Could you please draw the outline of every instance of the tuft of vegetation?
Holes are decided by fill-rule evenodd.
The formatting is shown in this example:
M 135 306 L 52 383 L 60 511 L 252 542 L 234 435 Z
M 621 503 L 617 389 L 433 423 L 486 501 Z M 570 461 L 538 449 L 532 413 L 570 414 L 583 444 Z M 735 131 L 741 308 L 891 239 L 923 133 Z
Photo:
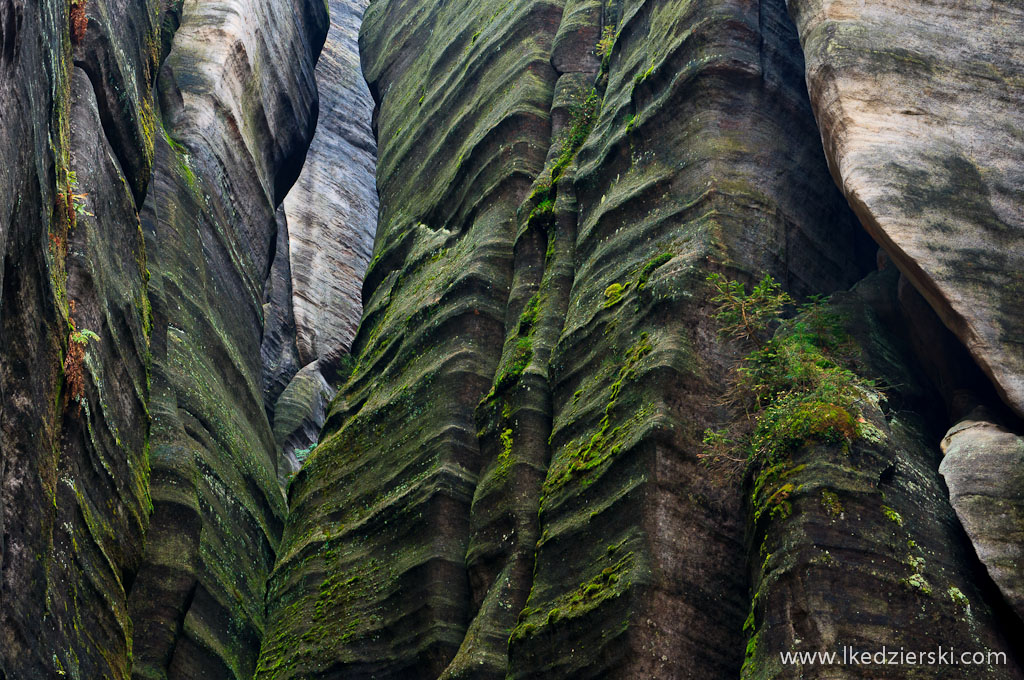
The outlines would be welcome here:
M 603 306 L 605 308 L 609 308 L 619 303 L 622 299 L 626 289 L 622 284 L 616 282 L 609 285 L 604 291 L 605 299 Z
M 883 514 L 892 522 L 901 528 L 903 525 L 903 519 L 901 515 L 890 507 L 883 505 L 882 508 Z
M 551 171 L 551 184 L 556 183 L 575 157 L 576 153 L 586 140 L 598 116 L 601 106 L 601 98 L 596 89 L 591 89 L 582 102 L 578 102 L 571 106 L 569 112 L 569 119 L 562 145 L 561 152 Z
M 663 252 L 648 261 L 641 270 L 637 282 L 637 290 L 643 290 L 651 276 L 654 271 L 668 262 L 673 258 L 673 254 L 669 252 Z
M 94 217 L 94 214 L 87 210 L 86 201 L 88 197 L 88 193 L 81 193 L 77 191 L 77 175 L 75 171 L 68 171 L 67 176 L 68 186 L 67 190 L 68 214 L 71 215 L 71 210 L 78 216 L 84 215 Z M 76 220 L 72 217 L 70 223 L 72 227 L 75 225 Z
M 834 519 L 841 517 L 844 513 L 844 509 L 840 501 L 838 496 L 835 492 L 828 490 L 822 490 L 822 504 L 830 517 Z
M 602 58 L 611 53 L 616 38 L 615 31 L 615 27 L 611 25 L 605 25 L 600 38 L 595 49 L 595 53 Z
M 68 347 L 63 366 L 63 370 L 68 386 L 68 393 L 71 399 L 81 404 L 84 400 L 84 365 L 85 349 L 90 341 L 100 341 L 99 336 L 93 331 L 86 329 L 77 329 L 73 318 L 69 318 L 70 330 L 68 340 Z M 71 313 L 74 314 L 74 300 L 70 304 Z
M 86 14 L 87 0 L 71 0 L 70 7 L 70 36 L 73 45 L 77 45 L 84 39 L 88 24 L 88 18 Z
M 952 585 L 947 592 L 953 602 L 966 608 L 969 607 L 969 600 L 960 589 Z
M 713 317 L 720 325 L 720 335 L 750 352 L 737 363 L 724 401 L 740 415 L 723 428 L 704 431 L 705 451 L 698 456 L 709 466 L 731 476 L 745 470 L 756 471 L 781 463 L 799 448 L 815 442 L 847 447 L 862 434 L 857 404 L 865 390 L 873 386 L 844 366 L 850 359 L 850 340 L 841 330 L 838 316 L 826 310 L 824 298 L 817 297 L 800 307 L 797 317 L 784 321 L 782 312 L 794 302 L 771 277 L 766 276 L 748 293 L 743 284 L 712 273 L 706 280 L 713 288 Z

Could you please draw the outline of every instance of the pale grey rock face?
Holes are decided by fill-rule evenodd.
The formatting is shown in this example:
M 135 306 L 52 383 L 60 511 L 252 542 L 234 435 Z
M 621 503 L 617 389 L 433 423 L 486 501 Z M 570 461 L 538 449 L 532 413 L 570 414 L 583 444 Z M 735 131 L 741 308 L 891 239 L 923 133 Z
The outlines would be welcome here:
M 349 350 L 362 309 L 361 296 L 362 278 L 371 256 L 377 217 L 378 200 L 375 183 L 376 145 L 371 123 L 374 104 L 359 65 L 358 32 L 367 0 L 330 0 L 331 28 L 315 72 L 320 92 L 320 119 L 300 178 L 285 200 L 289 234 L 293 299 L 299 357 L 303 365 L 319 360 L 326 375 L 332 375 L 341 357 Z
M 274 434 L 281 457 L 279 476 L 283 485 L 298 471 L 313 447 L 318 443 L 320 431 L 326 417 L 326 409 L 335 392 L 322 375 L 317 364 L 313 363 L 302 368 L 285 388 L 277 402 L 274 415 Z
M 264 323 L 261 350 L 263 369 L 263 382 L 264 402 L 268 416 L 273 423 L 275 405 L 284 390 L 301 367 L 295 345 L 295 325 L 293 313 L 288 231 L 283 205 L 278 207 L 276 215 L 277 237 L 275 252 L 270 274 L 265 282 L 263 308 Z
M 1002 397 L 1020 415 L 1024 415 L 1024 214 L 1020 207 L 1024 183 L 1024 59 L 1024 5 L 1014 0 L 967 4 L 948 0 L 788 0 L 806 56 L 807 83 L 833 175 L 867 229 L 880 242 L 994 382 Z
M 150 271 L 149 294 L 154 314 L 150 461 L 153 510 L 143 562 L 128 599 L 133 628 L 133 667 L 136 677 L 197 678 L 252 678 L 264 623 L 265 581 L 272 567 L 286 505 L 278 480 L 279 457 L 264 399 L 264 292 L 278 238 L 277 207 L 297 176 L 317 120 L 317 96 L 313 65 L 329 27 L 326 6 L 319 0 L 185 0 L 178 27 L 158 78 L 157 127 L 153 176 L 141 214 Z M 278 335 L 278 350 L 287 346 L 287 332 Z
M 1019 616 L 1024 617 L 1024 438 L 992 422 L 983 409 L 978 409 L 951 428 L 941 443 L 944 457 L 940 467 L 949 489 L 951 502 L 979 557 L 1007 601 Z

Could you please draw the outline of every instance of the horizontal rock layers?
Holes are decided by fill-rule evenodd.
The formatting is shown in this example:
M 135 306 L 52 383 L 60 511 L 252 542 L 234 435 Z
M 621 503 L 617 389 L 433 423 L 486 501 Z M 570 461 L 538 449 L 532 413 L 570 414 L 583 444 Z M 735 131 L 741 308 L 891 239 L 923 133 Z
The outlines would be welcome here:
M 59 3 L 0 0 L 0 678 L 783 678 L 819 671 L 782 665 L 778 652 L 949 648 L 1005 654 L 1006 662 L 954 670 L 959 677 L 1021 678 L 1020 443 L 1013 417 L 979 409 L 941 435 L 979 401 L 996 402 L 963 354 L 968 350 L 1008 406 L 1021 414 L 1017 270 L 1020 193 L 1019 8 L 1003 1 L 978 7 L 808 0 L 700 3 L 676 0 L 333 1 L 327 54 L 313 69 L 328 28 L 328 3 L 254 0 Z M 738 347 L 719 338 L 707 276 L 716 273 L 749 283 L 770 273 L 796 296 L 847 290 L 781 324 L 780 334 L 828 319 L 857 395 L 844 441 L 808 435 L 737 483 L 700 464 L 706 431 L 746 417 L 730 398 Z M 906 667 L 822 669 L 831 678 L 906 677 Z M 861 221 L 898 266 L 865 276 L 876 256 Z M 379 139 L 380 226 L 370 252 L 375 220 L 374 135 Z M 300 175 L 318 116 L 316 77 L 325 85 L 317 140 Z M 354 34 L 366 8 L 360 43 L 368 86 L 360 78 Z M 967 349 L 948 339 L 927 303 Z
M 276 209 L 298 174 L 316 123 L 317 95 L 312 66 L 327 29 L 326 7 L 317 2 L 259 3 L 233 1 L 186 4 L 159 79 L 160 128 L 156 144 L 157 168 L 142 214 L 150 262 L 150 298 L 154 309 L 151 462 L 154 512 L 143 565 L 131 594 L 130 608 L 135 627 L 135 677 L 252 677 L 264 624 L 264 588 L 274 557 L 286 506 L 278 482 L 278 452 L 264 405 L 261 354 L 264 282 L 270 272 L 277 229 Z
M 776 661 L 780 648 L 827 650 L 844 635 L 864 642 L 876 632 L 895 644 L 1009 647 L 975 579 L 977 566 L 960 539 L 936 469 L 938 457 L 927 428 L 878 406 L 868 414 L 882 436 L 856 451 L 804 449 L 791 463 L 800 483 L 797 516 L 751 524 L 759 500 L 716 483 L 697 462 L 702 431 L 727 413 L 719 404 L 730 356 L 708 319 L 706 274 L 721 271 L 744 279 L 770 272 L 798 295 L 846 288 L 868 270 L 874 251 L 830 177 L 807 95 L 797 33 L 782 2 L 705 4 L 681 2 L 468 2 L 455 5 L 382 0 L 370 5 L 361 34 L 364 66 L 378 105 L 380 227 L 364 289 L 366 305 L 353 348 L 354 370 L 330 409 L 323 439 L 289 489 L 290 514 L 270 587 L 270 628 L 256 677 L 784 677 Z M 864 375 L 917 384 L 909 354 L 880 332 L 862 337 Z M 896 286 L 891 274 L 878 293 L 848 299 L 842 312 L 880 330 L 875 306 L 894 314 Z M 824 489 L 873 529 L 861 537 L 827 514 L 819 497 Z M 821 598 L 840 575 L 860 614 Z M 918 610 L 949 625 L 906 629 Z M 905 386 L 905 402 L 924 409 L 924 388 Z

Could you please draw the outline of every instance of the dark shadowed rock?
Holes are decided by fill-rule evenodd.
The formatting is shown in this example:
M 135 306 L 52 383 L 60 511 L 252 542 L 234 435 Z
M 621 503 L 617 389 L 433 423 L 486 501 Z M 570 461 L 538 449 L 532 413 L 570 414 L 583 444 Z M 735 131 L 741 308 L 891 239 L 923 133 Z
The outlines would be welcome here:
M 296 330 L 292 297 L 292 282 L 289 255 L 289 237 L 287 220 L 283 205 L 276 211 L 276 239 L 273 262 L 264 286 L 262 311 L 263 317 L 263 332 L 261 348 L 263 375 L 264 402 L 269 417 L 273 423 L 275 405 L 281 394 L 302 365 L 296 347 Z
M 146 292 L 146 257 L 130 177 L 124 174 L 118 157 L 119 143 L 102 125 L 102 97 L 83 70 L 73 66 L 66 4 L 25 2 L 0 1 L 0 160 L 0 242 L 4 254 L 0 304 L 0 518 L 0 674 L 11 679 L 61 676 L 127 678 L 131 671 L 132 625 L 127 613 L 127 595 L 140 562 L 149 510 L 148 425 L 149 310 Z M 83 59 L 91 66 L 110 56 L 111 46 L 97 45 Z M 127 41 L 138 43 L 153 35 L 146 16 Z M 150 100 L 149 81 L 134 82 L 134 103 Z M 148 153 L 142 140 L 129 151 L 140 159 Z
M 325 421 L 328 405 L 335 393 L 321 373 L 317 363 L 304 366 L 293 378 L 278 399 L 274 413 L 273 430 L 282 461 L 277 471 L 283 483 L 297 472 L 312 449 L 318 442 L 321 427 Z
M 891 270 L 870 276 L 848 292 L 836 294 L 824 312 L 838 320 L 857 373 L 871 379 L 858 400 L 860 436 L 846 446 L 816 443 L 799 449 L 759 473 L 748 488 L 753 595 L 745 627 L 749 637 L 741 678 L 827 677 L 832 678 L 907 678 L 912 665 L 782 665 L 779 652 L 833 653 L 900 650 L 937 654 L 938 649 L 1003 654 L 1008 662 L 955 669 L 955 677 L 1023 677 L 1014 658 L 1015 632 L 1000 615 L 1003 607 L 986 587 L 971 548 L 964 540 L 936 467 L 940 453 L 935 443 L 934 418 L 945 411 L 941 400 L 921 403 L 930 388 L 921 382 L 897 302 L 897 272 Z M 915 664 L 930 678 L 942 662 L 924 657 Z

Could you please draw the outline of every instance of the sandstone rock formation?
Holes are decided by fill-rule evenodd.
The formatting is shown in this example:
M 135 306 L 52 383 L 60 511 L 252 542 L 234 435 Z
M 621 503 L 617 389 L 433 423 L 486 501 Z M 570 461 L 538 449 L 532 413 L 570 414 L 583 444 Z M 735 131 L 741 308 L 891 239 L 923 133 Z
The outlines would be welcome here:
M 366 0 L 351 0 L 330 4 L 331 27 L 315 71 L 320 90 L 320 115 L 317 130 L 299 179 L 285 199 L 274 268 L 268 281 L 264 343 L 266 397 L 280 454 L 288 464 L 278 472 L 284 482 L 300 468 L 297 455 L 304 456 L 317 442 L 326 414 L 326 405 L 350 369 L 349 350 L 362 307 L 361 280 L 370 258 L 376 225 L 378 204 L 375 182 L 376 145 L 371 123 L 374 104 L 361 72 L 357 40 Z
M 888 2 L 884 0 L 788 0 L 807 58 L 807 81 L 833 175 L 863 223 L 963 343 L 1011 407 L 1024 417 L 1024 236 L 1021 196 L 1024 191 L 1024 106 L 1024 64 L 1018 56 L 1024 51 L 1024 7 L 1010 0 L 966 6 L 953 2 Z
M 782 2 L 747 3 L 485 2 L 435 4 L 381 0 L 370 5 L 362 31 L 364 68 L 378 103 L 380 219 L 375 252 L 363 289 L 367 304 L 353 348 L 356 368 L 332 406 L 321 443 L 290 487 L 290 514 L 270 589 L 270 634 L 263 644 L 259 677 L 697 677 L 779 677 L 779 649 L 829 650 L 843 639 L 909 646 L 974 644 L 1009 650 L 1001 622 L 975 584 L 976 567 L 942 491 L 930 429 L 887 410 L 875 394 L 864 416 L 880 435 L 854 450 L 805 448 L 761 488 L 792 495 L 796 515 L 749 524 L 759 500 L 716 485 L 696 460 L 702 430 L 724 417 L 718 403 L 729 355 L 709 322 L 705 274 L 719 270 L 745 277 L 771 271 L 797 294 L 845 289 L 867 271 L 873 255 L 852 212 L 830 182 L 806 90 L 797 34 Z M 901 384 L 906 402 L 922 409 L 910 352 L 898 352 L 880 330 L 863 340 L 864 374 Z M 862 534 L 834 521 L 820 501 L 824 490 L 866 527 Z M 940 629 L 902 626 L 918 615 L 957 623 Z M 867 302 L 847 305 L 865 324 L 876 315 Z M 895 278 L 874 301 L 895 307 Z M 845 593 L 829 603 L 828 590 L 839 581 Z M 1018 678 L 1016 667 L 994 672 Z
M 942 441 L 943 459 L 940 470 L 949 488 L 950 501 L 988 572 L 1018 616 L 1024 617 L 1024 503 L 1024 438 L 992 422 L 992 417 L 982 409 L 977 409 L 953 427 Z
M 4 262 L 0 380 L 3 384 L 2 603 L 0 617 L 0 676 L 7 678 L 72 677 L 251 677 L 262 626 L 263 590 L 285 510 L 276 477 L 277 451 L 261 398 L 261 296 L 275 233 L 274 211 L 299 171 L 317 117 L 313 63 L 327 28 L 326 8 L 316 2 L 129 3 L 112 0 L 67 3 L 4 1 L 0 6 L 4 74 L 0 94 L 4 167 L 2 235 Z
M 154 65 L 148 48 L 158 29 L 146 10 L 127 20 L 98 0 L 93 7 L 91 28 L 72 43 L 67 3 L 0 1 L 0 234 L 3 263 L 0 300 L 0 674 L 9 678 L 53 677 L 62 673 L 88 677 L 127 678 L 130 673 L 132 625 L 127 613 L 127 593 L 141 560 L 145 530 L 149 522 L 147 394 L 150 316 L 145 292 L 146 255 L 136 210 L 138 198 L 148 179 L 152 150 L 145 138 L 153 123 L 150 95 Z M 118 106 L 108 107 L 116 92 Z
M 1021 8 L 1005 0 L 984 4 L 824 0 L 453 0 L 138 0 L 0 1 L 0 680 L 48 678 L 632 678 L 949 677 L 1024 678 L 1022 488 L 1021 221 Z M 780 652 L 835 652 L 841 649 L 970 650 L 1003 655 L 971 668 L 783 665 Z M 722 334 L 722 279 L 751 284 L 770 274 L 794 299 L 752 336 Z M 820 375 L 829 377 L 807 403 L 786 400 Z M 739 474 L 722 474 L 723 447 Z
M 317 98 L 312 66 L 327 29 L 326 7 L 306 0 L 284 3 L 228 1 L 186 4 L 158 80 L 160 129 L 156 144 L 156 170 L 142 213 L 151 273 L 149 293 L 155 321 L 153 342 L 151 484 L 154 509 L 144 562 L 131 592 L 130 611 L 135 626 L 134 675 L 141 677 L 251 677 L 264 627 L 264 584 L 272 565 L 286 506 L 278 482 L 278 452 L 264 404 L 261 355 L 264 282 L 270 271 L 277 229 L 276 210 L 298 173 L 315 126 Z
M 334 379 L 342 357 L 347 355 L 362 310 L 361 291 L 362 276 L 370 259 L 376 226 L 378 203 L 374 177 L 376 146 L 371 124 L 374 103 L 361 72 L 357 38 L 367 0 L 330 1 L 331 24 L 327 42 L 315 69 L 320 91 L 320 119 L 302 174 L 284 202 L 289 226 L 289 246 L 297 349 L 303 366 L 318 360 L 322 371 Z

